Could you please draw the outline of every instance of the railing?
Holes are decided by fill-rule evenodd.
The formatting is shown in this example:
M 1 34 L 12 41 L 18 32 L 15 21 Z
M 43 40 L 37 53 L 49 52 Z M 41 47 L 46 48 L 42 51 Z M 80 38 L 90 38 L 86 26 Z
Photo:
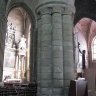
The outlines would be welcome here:
M 7 86 L 4 86 L 4 87 L 0 87 L 0 96 L 36 96 L 36 93 L 37 93 L 37 85 L 36 84 L 17 84 L 15 85 L 14 83 L 13 86 L 10 86 L 10 84 L 7 84 Z M 9 85 L 9 86 L 8 86 Z

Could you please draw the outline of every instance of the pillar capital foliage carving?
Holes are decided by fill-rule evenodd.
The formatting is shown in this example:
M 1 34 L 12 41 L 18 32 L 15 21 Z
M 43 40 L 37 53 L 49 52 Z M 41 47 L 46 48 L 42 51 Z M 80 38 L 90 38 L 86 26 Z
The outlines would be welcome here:
M 42 8 L 36 12 L 39 19 L 42 15 L 47 15 L 45 14 L 49 15 L 47 14 L 51 15 L 55 13 L 63 14 L 65 9 L 66 8 L 58 6 L 55 6 L 51 7 L 46 7 Z
M 39 15 L 39 17 L 46 14 L 54 14 L 55 13 L 66 14 L 64 15 L 69 14 L 70 15 L 75 13 L 75 6 L 73 5 L 74 4 L 74 0 L 73 0 L 69 2 L 64 0 L 65 1 L 61 0 L 63 1 L 59 0 L 42 0 L 44 1 L 40 0 L 39 1 L 38 5 L 35 10 L 37 15 Z M 72 4 L 71 4 L 71 3 L 72 3 Z
M 48 14 L 50 15 L 56 13 L 58 13 L 64 15 L 70 15 L 75 13 L 75 9 L 73 8 L 68 7 L 56 6 L 51 7 L 53 6 L 49 7 L 43 7 L 38 10 L 37 10 L 36 14 L 37 12 L 37 17 L 39 18 L 43 15 L 47 15 L 45 14 L 49 15 Z M 73 9 L 74 9 L 74 10 L 73 11 Z
M 54 5 L 52 12 L 52 14 L 56 13 L 63 14 L 65 10 L 65 7 L 57 6 L 59 7 L 55 6 Z
M 62 14 L 66 15 L 70 15 L 75 14 L 75 8 L 65 7 L 64 13 Z
M 52 7 L 44 7 L 46 8 L 42 8 L 36 12 L 38 17 L 42 17 L 40 16 L 48 14 L 51 15 L 52 13 Z

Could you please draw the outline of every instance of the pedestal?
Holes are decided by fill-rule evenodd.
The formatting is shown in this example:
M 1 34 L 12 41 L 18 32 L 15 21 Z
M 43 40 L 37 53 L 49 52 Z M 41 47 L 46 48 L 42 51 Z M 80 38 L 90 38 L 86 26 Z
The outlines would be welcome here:
M 68 96 L 88 96 L 88 91 L 87 82 L 84 80 L 71 80 L 69 89 L 69 93 Z

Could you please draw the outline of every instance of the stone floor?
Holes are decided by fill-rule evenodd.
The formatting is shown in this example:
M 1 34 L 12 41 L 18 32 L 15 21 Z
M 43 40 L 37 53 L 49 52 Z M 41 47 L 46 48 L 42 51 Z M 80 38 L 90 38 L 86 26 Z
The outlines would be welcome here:
M 88 91 L 88 96 L 96 96 L 96 91 Z

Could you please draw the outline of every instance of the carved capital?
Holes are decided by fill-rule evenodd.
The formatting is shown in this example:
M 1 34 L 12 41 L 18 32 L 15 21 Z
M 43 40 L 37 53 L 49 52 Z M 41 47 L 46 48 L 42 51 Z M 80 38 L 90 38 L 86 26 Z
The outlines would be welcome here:
M 52 14 L 57 13 L 63 14 L 65 9 L 64 7 L 57 6 L 55 7 L 54 5 L 52 12 Z
M 63 14 L 66 15 L 70 15 L 75 14 L 75 8 L 67 7 L 66 6 Z
M 37 14 L 40 18 L 42 15 L 51 14 L 52 14 L 52 7 L 45 7 L 47 8 L 43 8 L 37 11 Z

